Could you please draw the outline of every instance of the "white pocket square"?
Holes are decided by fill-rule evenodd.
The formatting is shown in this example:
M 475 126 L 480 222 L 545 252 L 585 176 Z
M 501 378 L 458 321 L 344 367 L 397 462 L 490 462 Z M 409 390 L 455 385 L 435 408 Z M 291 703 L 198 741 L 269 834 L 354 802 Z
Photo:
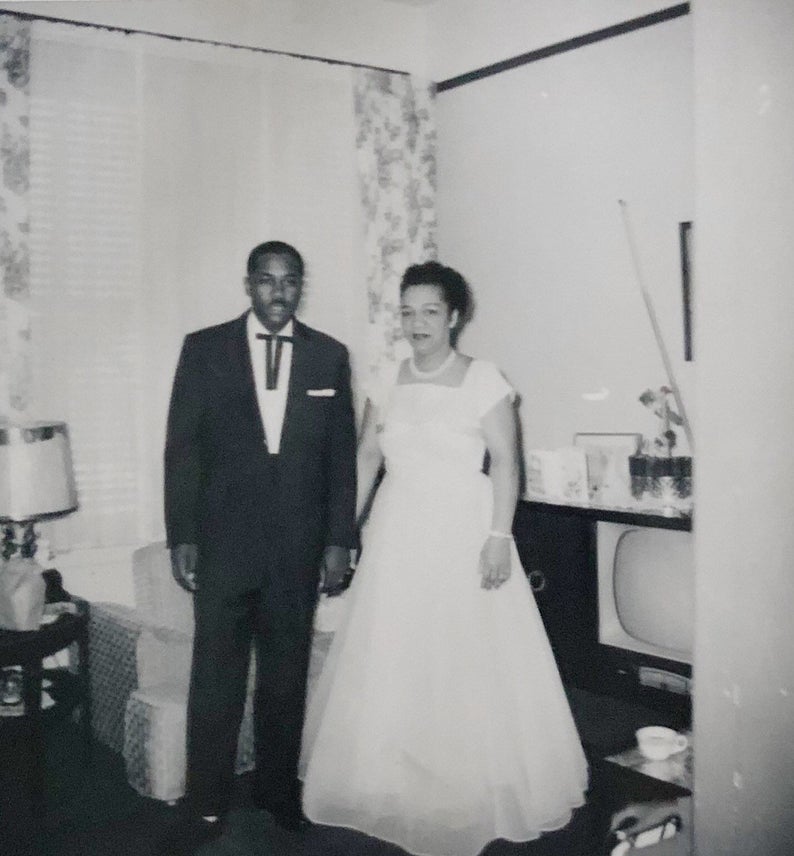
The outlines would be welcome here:
M 336 390 L 332 388 L 327 388 L 323 389 L 307 389 L 307 395 L 317 397 L 331 397 L 336 395 Z

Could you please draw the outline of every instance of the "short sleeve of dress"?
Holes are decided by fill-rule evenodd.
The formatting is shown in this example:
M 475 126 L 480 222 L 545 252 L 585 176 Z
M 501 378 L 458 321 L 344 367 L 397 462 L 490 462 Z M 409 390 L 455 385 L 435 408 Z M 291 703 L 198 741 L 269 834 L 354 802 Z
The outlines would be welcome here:
M 496 366 L 491 362 L 479 360 L 475 360 L 471 366 L 473 394 L 478 417 L 482 417 L 491 410 L 493 406 L 508 396 L 512 404 L 515 398 L 515 391 Z

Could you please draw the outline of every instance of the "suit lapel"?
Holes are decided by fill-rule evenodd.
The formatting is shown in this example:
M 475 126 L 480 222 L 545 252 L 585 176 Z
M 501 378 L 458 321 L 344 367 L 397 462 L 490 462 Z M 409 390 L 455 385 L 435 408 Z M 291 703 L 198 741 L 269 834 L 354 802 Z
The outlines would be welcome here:
M 293 330 L 293 345 L 289 384 L 281 438 L 281 451 L 289 447 L 296 430 L 297 403 L 309 385 L 310 353 L 310 333 L 306 327 L 295 319 Z
M 266 439 L 257 400 L 251 357 L 247 336 L 247 312 L 235 321 L 228 343 L 228 350 L 229 364 L 236 368 L 232 375 L 240 379 L 240 403 L 242 415 L 260 441 L 266 445 Z

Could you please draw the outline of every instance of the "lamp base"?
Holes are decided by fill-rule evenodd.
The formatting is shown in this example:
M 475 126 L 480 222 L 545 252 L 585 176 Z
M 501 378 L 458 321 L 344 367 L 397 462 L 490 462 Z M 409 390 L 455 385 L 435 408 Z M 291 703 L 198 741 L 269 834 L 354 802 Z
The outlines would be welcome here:
M 37 547 L 36 543 L 37 535 L 33 519 L 22 523 L 12 522 L 4 522 L 3 527 L 2 550 L 0 554 L 3 560 L 7 560 L 16 555 L 26 558 L 31 558 L 35 556 Z
M 44 612 L 46 585 L 43 575 L 43 570 L 34 558 L 15 555 L 0 563 L 0 628 L 15 631 L 34 631 L 39 629 Z

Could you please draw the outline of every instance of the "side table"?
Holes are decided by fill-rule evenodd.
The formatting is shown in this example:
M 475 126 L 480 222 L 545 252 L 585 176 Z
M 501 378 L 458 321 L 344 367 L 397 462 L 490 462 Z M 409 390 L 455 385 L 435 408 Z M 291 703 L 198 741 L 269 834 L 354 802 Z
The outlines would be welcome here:
M 65 612 L 35 631 L 18 631 L 0 630 L 0 667 L 17 666 L 22 670 L 22 704 L 18 714 L 8 710 L 0 718 L 0 741 L 5 751 L 8 747 L 17 748 L 19 757 L 26 756 L 27 768 L 21 766 L 29 783 L 31 796 L 34 802 L 40 802 L 43 796 L 44 764 L 43 727 L 52 719 L 70 715 L 79 707 L 81 730 L 85 740 L 86 758 L 90 757 L 92 736 L 91 729 L 88 632 L 89 605 L 86 601 L 76 600 L 77 611 L 73 613 Z M 42 660 L 76 643 L 78 651 L 78 666 L 75 673 L 67 669 L 44 669 Z M 42 687 L 45 678 L 49 680 L 45 688 L 55 703 L 45 711 L 42 707 Z

